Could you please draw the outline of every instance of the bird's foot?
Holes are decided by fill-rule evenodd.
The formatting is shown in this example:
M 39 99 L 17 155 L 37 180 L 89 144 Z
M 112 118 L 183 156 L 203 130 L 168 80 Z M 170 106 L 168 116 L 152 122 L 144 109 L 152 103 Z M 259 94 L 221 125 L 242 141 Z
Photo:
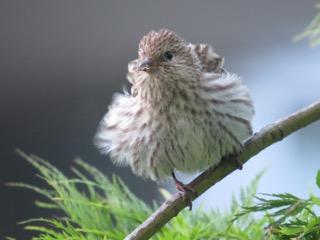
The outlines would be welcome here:
M 230 159 L 234 160 L 234 163 L 240 171 L 241 170 L 243 169 L 243 164 L 239 156 L 241 154 L 239 153 L 234 153 L 236 154 L 231 154 L 226 156 L 221 159 L 223 160 L 227 159 L 230 160 L 228 159 L 232 160 Z
M 192 198 L 193 196 L 197 196 L 197 193 L 194 188 L 187 184 L 185 184 L 178 180 L 175 175 L 173 171 L 172 174 L 172 176 L 175 182 L 176 189 L 177 189 L 179 193 L 182 197 L 183 199 L 189 207 L 190 212 L 192 209 Z

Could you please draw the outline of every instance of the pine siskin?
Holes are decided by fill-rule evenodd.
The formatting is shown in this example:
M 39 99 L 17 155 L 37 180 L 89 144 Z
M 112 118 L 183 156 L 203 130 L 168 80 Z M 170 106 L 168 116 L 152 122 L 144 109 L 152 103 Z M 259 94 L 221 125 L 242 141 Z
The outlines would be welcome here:
M 173 175 L 178 189 L 183 191 L 187 186 L 175 179 L 174 170 L 188 173 L 202 170 L 208 167 L 217 165 L 223 157 L 234 154 L 240 151 L 244 140 L 252 134 L 251 122 L 254 112 L 253 104 L 247 89 L 237 75 L 227 72 L 223 68 L 223 59 L 213 51 L 211 46 L 204 44 L 191 44 L 182 39 L 173 31 L 166 29 L 162 29 L 158 31 L 151 31 L 141 39 L 137 59 L 129 62 L 127 78 L 132 85 L 131 91 L 115 95 L 107 113 L 102 120 L 95 137 L 95 145 L 105 154 L 110 153 L 112 161 L 119 165 L 129 165 L 135 174 L 155 180 L 165 179 Z

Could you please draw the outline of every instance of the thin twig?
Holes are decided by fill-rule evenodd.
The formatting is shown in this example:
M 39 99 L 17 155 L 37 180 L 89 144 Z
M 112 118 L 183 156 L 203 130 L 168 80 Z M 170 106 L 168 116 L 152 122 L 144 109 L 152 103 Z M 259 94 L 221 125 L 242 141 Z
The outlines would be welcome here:
M 216 183 L 237 169 L 236 158 L 240 159 L 244 163 L 248 161 L 253 156 L 257 154 L 262 150 L 276 142 L 280 141 L 292 133 L 320 119 L 320 101 L 318 101 L 305 108 L 298 111 L 265 127 L 248 139 L 245 143 L 241 153 L 237 156 L 231 157 L 223 160 L 214 168 L 210 168 L 202 173 L 191 182 L 190 186 L 194 188 L 199 195 L 192 197 L 192 201 L 199 196 Z M 148 239 L 152 236 L 181 211 L 186 207 L 186 203 L 178 193 L 176 193 L 157 210 L 143 223 L 125 238 L 125 240 L 143 240 Z

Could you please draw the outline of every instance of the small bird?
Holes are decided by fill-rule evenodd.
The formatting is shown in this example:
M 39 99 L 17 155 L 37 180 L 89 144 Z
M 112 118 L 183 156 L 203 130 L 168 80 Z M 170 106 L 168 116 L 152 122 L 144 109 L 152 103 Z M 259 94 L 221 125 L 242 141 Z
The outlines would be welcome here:
M 208 44 L 193 44 L 184 40 L 173 31 L 166 29 L 162 29 L 158 31 L 151 31 L 142 38 L 139 44 L 138 58 L 128 63 L 127 79 L 132 85 L 130 92 L 119 93 L 115 95 L 107 113 L 101 121 L 95 136 L 95 144 L 103 154 L 109 154 L 113 162 L 118 165 L 125 166 L 129 165 L 133 172 L 137 175 L 155 180 L 163 180 L 172 176 L 179 191 L 183 193 L 194 192 L 191 187 L 179 181 L 175 176 L 175 170 L 187 173 L 199 171 L 218 164 L 222 158 L 238 153 L 241 149 L 245 139 L 252 135 L 251 121 L 254 114 L 254 107 L 247 88 L 237 75 L 230 73 L 223 69 L 224 60 Z

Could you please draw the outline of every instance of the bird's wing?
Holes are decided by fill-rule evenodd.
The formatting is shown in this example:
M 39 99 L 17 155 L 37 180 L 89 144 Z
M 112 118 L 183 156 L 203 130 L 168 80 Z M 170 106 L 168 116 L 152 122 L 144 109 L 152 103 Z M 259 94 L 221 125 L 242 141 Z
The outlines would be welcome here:
M 137 77 L 137 72 L 136 70 L 138 62 L 138 59 L 137 59 L 130 61 L 128 64 L 128 70 L 127 77 L 128 81 L 132 84 L 131 89 L 131 95 L 136 97 L 137 93 L 135 86 L 134 88 L 135 82 L 138 78 Z
M 138 59 L 137 59 L 130 61 L 128 64 L 128 69 L 127 78 L 130 83 L 133 84 L 135 83 L 135 79 L 137 79 L 136 76 L 136 70 Z
M 217 54 L 212 47 L 212 46 L 205 44 L 191 44 L 191 46 L 194 50 L 196 54 L 197 54 L 202 65 L 202 71 L 205 72 L 209 72 L 220 73 L 224 71 L 223 69 L 224 59 L 224 58 Z
M 241 141 L 248 137 L 252 134 L 251 123 L 254 112 L 253 102 L 249 94 L 248 88 L 243 84 L 240 78 L 235 74 L 226 72 L 221 74 L 211 73 L 204 73 L 199 86 L 199 93 L 206 102 L 209 103 L 212 112 L 218 117 L 223 119 L 222 123 L 228 123 L 231 132 L 237 133 L 237 139 L 241 140 Z

